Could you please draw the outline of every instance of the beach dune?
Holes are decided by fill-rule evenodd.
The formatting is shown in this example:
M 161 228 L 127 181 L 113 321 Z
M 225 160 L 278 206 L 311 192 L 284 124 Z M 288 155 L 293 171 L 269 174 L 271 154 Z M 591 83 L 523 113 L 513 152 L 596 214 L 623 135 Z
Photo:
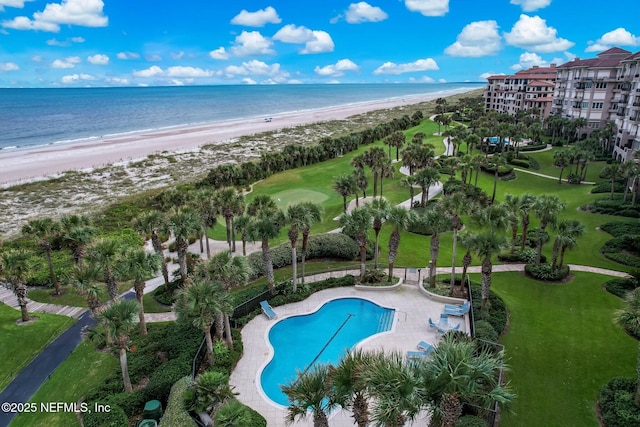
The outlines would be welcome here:
M 6 186 L 51 177 L 66 171 L 98 167 L 120 162 L 141 159 L 155 153 L 192 150 L 207 144 L 223 143 L 241 136 L 245 136 L 318 122 L 343 119 L 358 114 L 428 101 L 461 92 L 450 91 L 445 93 L 435 93 L 345 105 L 327 108 L 271 115 L 269 122 L 263 117 L 257 117 L 225 121 L 201 125 L 180 127 L 149 132 L 131 133 L 116 137 L 107 137 L 64 144 L 36 147 L 31 149 L 0 151 L 0 185 Z

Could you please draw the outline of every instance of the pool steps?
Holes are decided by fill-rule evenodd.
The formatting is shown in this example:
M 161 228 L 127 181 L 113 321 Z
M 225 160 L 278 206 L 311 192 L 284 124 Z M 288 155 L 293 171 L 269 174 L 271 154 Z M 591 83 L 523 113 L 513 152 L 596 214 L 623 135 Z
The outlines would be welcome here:
M 395 314 L 395 310 L 388 310 L 381 316 L 379 321 L 378 323 L 378 327 L 376 333 L 379 333 L 391 330 L 392 325 Z

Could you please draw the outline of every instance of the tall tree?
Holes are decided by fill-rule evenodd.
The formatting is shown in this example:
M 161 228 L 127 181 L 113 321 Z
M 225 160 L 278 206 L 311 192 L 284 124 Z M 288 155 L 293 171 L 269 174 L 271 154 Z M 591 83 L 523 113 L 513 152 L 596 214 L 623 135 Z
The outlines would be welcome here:
M 229 187 L 218 191 L 215 196 L 215 204 L 218 206 L 220 213 L 225 219 L 227 238 L 229 249 L 233 252 L 235 252 L 235 239 L 232 239 L 232 233 L 233 225 L 232 227 L 233 218 L 237 215 L 239 211 L 244 210 L 244 198 L 242 194 L 238 194 L 235 189 Z
M 131 248 L 124 250 L 117 267 L 119 274 L 123 277 L 133 278 L 134 284 L 134 289 L 139 306 L 139 315 L 140 331 L 142 335 L 146 335 L 147 331 L 146 322 L 144 316 L 144 310 L 143 299 L 146 282 L 145 281 L 157 274 L 160 267 L 160 259 L 158 255 L 154 253 L 149 253 L 141 248 Z
M 440 175 L 437 168 L 433 167 L 425 167 L 425 168 L 418 170 L 414 176 L 416 184 L 420 186 L 422 191 L 421 198 L 421 207 L 426 208 L 428 205 L 429 195 L 429 191 L 430 187 L 436 184 L 440 180 Z
M 438 209 L 430 209 L 420 216 L 418 216 L 418 221 L 422 223 L 431 233 L 430 248 L 429 279 L 429 285 L 432 289 L 436 287 L 435 276 L 435 271 L 437 267 L 437 261 L 439 256 L 440 240 L 440 234 L 446 230 L 449 225 L 449 222 L 445 215 Z
M 505 238 L 497 233 L 493 228 L 489 230 L 479 233 L 473 237 L 472 246 L 475 252 L 481 260 L 482 288 L 481 292 L 482 298 L 482 309 L 484 310 L 486 307 L 491 288 L 492 276 L 492 263 L 491 258 L 498 253 L 505 247 L 507 243 Z
M 393 278 L 394 267 L 395 261 L 397 257 L 401 236 L 400 232 L 407 229 L 410 223 L 415 219 L 415 215 L 410 211 L 401 206 L 394 206 L 389 209 L 386 221 L 393 229 L 389 239 L 388 248 L 389 271 L 388 272 L 390 278 Z
M 328 365 L 322 364 L 315 364 L 311 369 L 305 372 L 298 372 L 298 376 L 289 384 L 281 386 L 283 392 L 288 398 L 290 404 L 287 410 L 287 424 L 293 424 L 298 418 L 305 419 L 310 411 L 313 417 L 313 427 L 329 427 L 328 414 L 335 405 L 333 401 L 327 398 L 330 390 L 329 373 Z
M 207 258 L 211 258 L 211 252 L 209 238 L 209 229 L 215 227 L 217 221 L 217 217 L 220 213 L 220 209 L 216 202 L 213 191 L 207 188 L 203 188 L 196 192 L 193 199 L 192 204 L 196 211 L 200 216 L 202 224 L 204 228 L 204 233 L 206 248 Z
M 45 255 L 49 271 L 50 280 L 55 289 L 54 295 L 61 295 L 61 288 L 55 273 L 51 257 L 52 251 L 52 240 L 60 235 L 61 229 L 60 223 L 54 221 L 50 218 L 45 218 L 30 221 L 22 227 L 22 233 L 33 238 L 39 245 Z
M 248 214 L 243 214 L 234 219 L 234 228 L 236 232 L 240 234 L 242 243 L 242 255 L 246 257 L 246 244 L 249 238 L 248 232 L 250 226 L 251 218 Z
M 372 147 L 365 152 L 365 159 L 366 165 L 370 167 L 372 171 L 373 177 L 373 197 L 377 197 L 378 191 L 378 182 L 382 169 L 384 168 L 385 160 L 389 160 L 381 147 Z
M 273 267 L 273 260 L 271 250 L 269 244 L 269 240 L 278 236 L 281 229 L 285 223 L 285 216 L 270 197 L 262 197 L 258 196 L 252 200 L 248 207 L 248 213 L 254 217 L 249 229 L 249 235 L 253 240 L 261 241 L 262 255 L 267 274 L 267 280 L 269 288 L 273 290 L 275 286 L 275 281 Z
M 84 257 L 86 256 L 86 247 L 93 241 L 97 234 L 97 229 L 91 224 L 91 220 L 86 215 L 73 215 L 63 216 L 60 221 L 62 230 L 62 236 L 63 244 L 72 251 L 73 256 L 77 266 L 82 266 Z
M 537 199 L 533 194 L 525 193 L 520 196 L 520 214 L 522 226 L 521 250 L 525 249 L 526 241 L 527 243 L 528 230 L 530 223 L 530 214 L 533 210 L 534 205 L 535 206 Z
M 577 240 L 585 233 L 586 229 L 584 225 L 577 220 L 561 220 L 555 227 L 557 231 L 556 238 L 554 242 L 552 257 L 552 267 L 553 269 L 562 267 L 564 262 L 564 257 L 566 250 L 575 247 L 577 244 Z M 558 261 L 558 252 L 560 253 L 559 262 Z
M 562 201 L 555 195 L 550 195 L 544 194 L 538 197 L 532 209 L 535 215 L 540 221 L 540 232 L 543 237 L 546 232 L 546 228 L 549 224 L 554 225 L 557 221 L 559 212 L 566 208 L 566 203 Z M 543 242 L 543 238 L 539 236 L 537 244 L 537 254 L 536 263 L 540 264 Z
M 567 150 L 559 150 L 554 152 L 553 156 L 554 162 L 554 166 L 558 167 L 560 168 L 560 172 L 558 180 L 558 184 L 562 184 L 562 175 L 564 170 L 569 164 L 569 156 Z
M 110 300 L 116 300 L 118 297 L 118 287 L 114 269 L 117 263 L 117 259 L 120 248 L 117 241 L 110 238 L 102 238 L 97 241 L 89 248 L 87 257 L 90 264 L 99 269 L 102 273 L 104 282 L 107 288 Z
M 163 253 L 164 249 L 160 237 L 160 233 L 169 231 L 167 219 L 165 215 L 161 212 L 156 210 L 152 210 L 141 215 L 134 219 L 133 224 L 133 228 L 146 239 L 150 239 L 154 251 L 159 257 L 161 264 L 161 270 L 165 286 L 169 284 L 169 277 L 167 263 Z
M 207 280 L 195 280 L 190 286 L 180 289 L 176 297 L 175 309 L 179 319 L 189 322 L 204 333 L 209 364 L 214 365 L 213 339 L 211 333 L 211 328 L 215 321 L 216 315 L 223 312 L 223 306 L 222 302 L 226 294 L 222 286 L 218 283 Z
M 335 178 L 333 184 L 333 189 L 339 194 L 343 197 L 343 213 L 347 213 L 347 197 L 354 193 L 354 190 L 357 190 L 356 182 L 353 174 L 349 174 L 345 173 Z
M 100 272 L 96 266 L 91 265 L 83 266 L 79 267 L 77 265 L 71 278 L 71 284 L 76 290 L 77 294 L 86 297 L 88 307 L 93 317 L 96 318 L 98 314 L 98 310 L 101 306 L 100 295 L 100 288 L 97 282 Z
M 366 390 L 366 384 L 363 377 L 369 363 L 369 359 L 368 354 L 359 349 L 348 351 L 341 359 L 337 366 L 329 366 L 329 375 L 331 387 L 331 395 L 339 406 L 352 412 L 352 416 L 358 427 L 366 427 L 369 423 L 369 407 L 368 398 Z
M 374 268 L 378 269 L 379 251 L 379 236 L 383 224 L 387 219 L 389 214 L 390 206 L 389 202 L 385 199 L 380 198 L 374 199 L 369 203 L 367 203 L 366 207 L 370 212 L 372 219 L 372 227 L 375 233 L 374 260 Z
M 194 236 L 199 232 L 201 225 L 201 220 L 197 213 L 191 209 L 187 208 L 180 208 L 171 213 L 168 219 L 168 227 L 171 231 L 174 237 L 181 278 L 183 282 L 183 286 L 188 284 L 188 275 L 187 256 L 189 244 L 189 239 Z
M 302 283 L 304 283 L 305 277 L 305 265 L 308 248 L 309 237 L 313 223 L 321 221 L 324 210 L 321 205 L 311 202 L 302 202 L 307 212 L 305 216 L 305 222 L 302 231 L 301 266 Z
M 21 312 L 21 319 L 23 323 L 31 320 L 27 307 L 28 302 L 27 297 L 28 289 L 26 285 L 26 281 L 32 268 L 31 257 L 32 256 L 29 252 L 22 250 L 10 250 L 3 252 L 0 256 L 0 275 L 8 283 L 17 299 Z
M 130 342 L 130 334 L 135 325 L 139 307 L 136 301 L 128 300 L 120 300 L 108 306 L 100 315 L 102 321 L 108 334 L 118 351 L 125 390 L 132 393 L 133 390 L 128 370 L 127 353 Z
M 340 224 L 343 229 L 343 233 L 355 239 L 356 242 L 360 250 L 360 258 L 361 266 L 360 268 L 361 278 L 364 277 L 366 270 L 366 254 L 367 232 L 372 225 L 372 217 L 370 211 L 365 208 L 355 208 L 349 213 L 343 214 L 340 218 Z
M 457 248 L 458 234 L 463 224 L 462 225 L 461 215 L 468 210 L 468 203 L 462 193 L 454 193 L 441 198 L 440 205 L 442 210 L 450 220 L 453 231 L 452 263 L 452 270 L 450 283 L 451 291 L 453 291 L 455 285 Z
M 504 205 L 506 207 L 509 214 L 509 223 L 511 227 L 511 253 L 515 252 L 517 241 L 517 237 L 519 226 L 520 218 L 522 214 L 522 197 L 517 195 L 509 194 L 505 194 L 505 198 Z

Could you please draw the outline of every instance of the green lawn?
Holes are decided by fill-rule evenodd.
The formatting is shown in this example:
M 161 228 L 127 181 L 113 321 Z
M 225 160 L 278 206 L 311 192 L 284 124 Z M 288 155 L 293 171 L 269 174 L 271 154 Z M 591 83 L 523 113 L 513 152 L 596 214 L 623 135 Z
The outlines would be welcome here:
M 107 353 L 96 351 L 92 342 L 85 341 L 80 344 L 39 389 L 30 401 L 35 403 L 55 401 L 69 403 L 76 402 L 92 388 L 100 384 L 113 370 L 118 363 L 117 358 Z M 10 423 L 10 427 L 69 426 L 79 425 L 76 414 L 67 412 L 51 413 L 38 412 L 33 414 L 20 414 Z
M 74 319 L 67 317 L 48 314 L 37 313 L 31 314 L 39 320 L 26 325 L 17 325 L 15 321 L 21 318 L 19 311 L 0 303 L 0 336 L 4 345 L 0 346 L 0 383 L 0 390 L 4 389 L 11 381 L 43 348 L 74 323 Z
M 613 312 L 624 305 L 623 301 L 603 290 L 602 285 L 609 277 L 594 274 L 576 273 L 572 281 L 565 284 L 549 284 L 530 280 L 520 273 L 501 273 L 493 275 L 493 290 L 504 299 L 510 314 L 509 328 L 502 341 L 506 348 L 507 359 L 511 369 L 507 376 L 517 395 L 511 413 L 504 414 L 501 423 L 504 427 L 519 426 L 598 426 L 595 404 L 599 388 L 615 376 L 634 376 L 637 357 L 637 342 L 626 334 L 613 323 Z M 480 282 L 480 275 L 472 275 L 474 280 Z

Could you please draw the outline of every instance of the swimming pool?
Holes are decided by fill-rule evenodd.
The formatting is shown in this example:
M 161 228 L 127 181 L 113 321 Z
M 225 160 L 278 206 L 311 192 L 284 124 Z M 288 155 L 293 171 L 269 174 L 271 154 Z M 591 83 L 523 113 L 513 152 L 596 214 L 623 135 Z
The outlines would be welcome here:
M 500 137 L 489 137 L 488 139 L 491 144 L 498 144 L 500 141 Z M 508 138 L 504 138 L 504 141 L 505 145 L 510 145 L 510 142 Z
M 366 338 L 379 333 L 391 330 L 395 310 L 380 306 L 368 300 L 359 298 L 342 298 L 329 301 L 312 313 L 289 317 L 275 323 L 268 332 L 268 339 L 273 349 L 273 356 L 259 375 L 259 386 L 268 398 L 279 405 L 288 406 L 288 400 L 280 388 L 280 384 L 286 384 L 296 377 L 298 371 L 303 371 L 316 363 L 337 363 L 345 352 Z

